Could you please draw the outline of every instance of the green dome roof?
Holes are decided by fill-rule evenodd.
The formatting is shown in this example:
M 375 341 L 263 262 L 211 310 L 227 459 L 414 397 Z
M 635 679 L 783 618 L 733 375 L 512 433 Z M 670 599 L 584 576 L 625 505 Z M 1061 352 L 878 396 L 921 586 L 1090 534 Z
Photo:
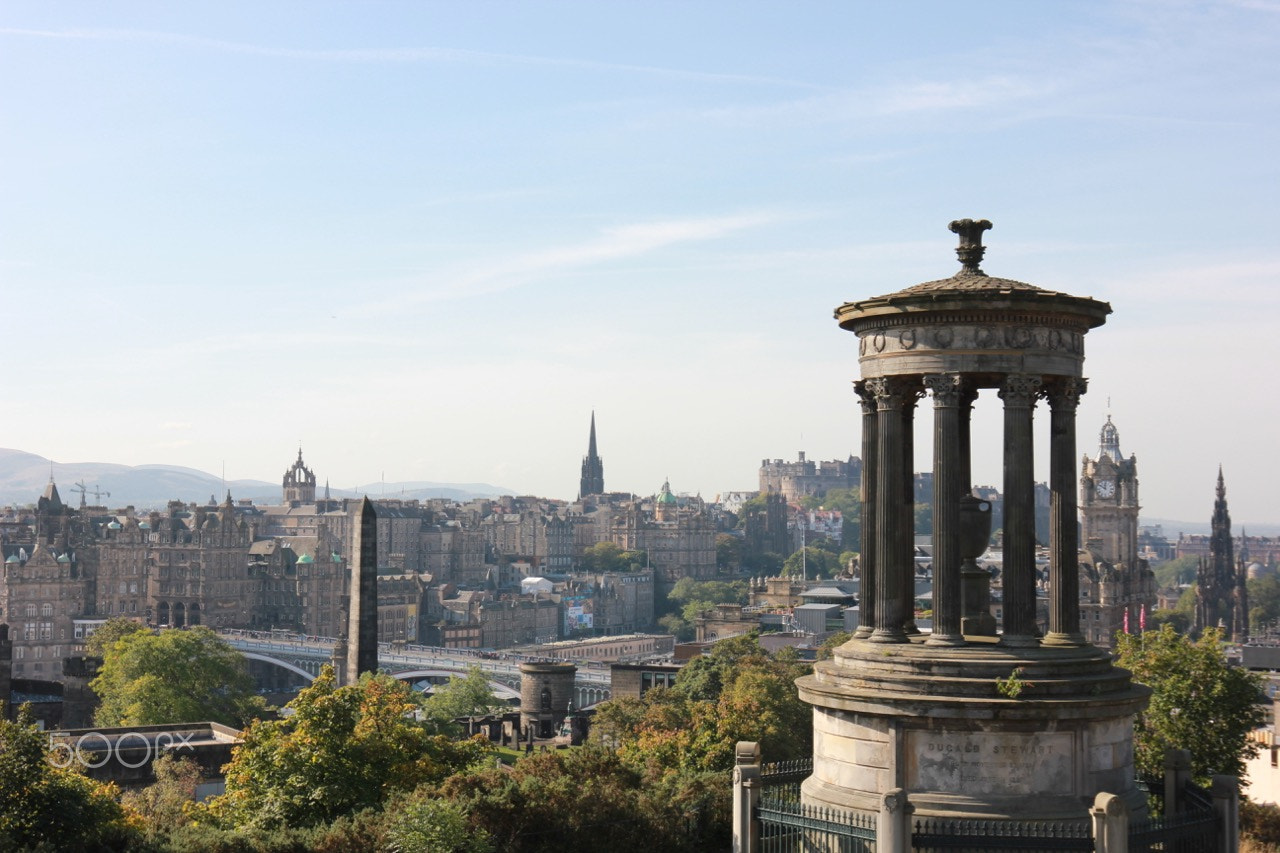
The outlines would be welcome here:
M 314 563 L 314 558 L 308 554 L 304 554 L 298 558 L 297 562 L 300 563 L 309 564 Z

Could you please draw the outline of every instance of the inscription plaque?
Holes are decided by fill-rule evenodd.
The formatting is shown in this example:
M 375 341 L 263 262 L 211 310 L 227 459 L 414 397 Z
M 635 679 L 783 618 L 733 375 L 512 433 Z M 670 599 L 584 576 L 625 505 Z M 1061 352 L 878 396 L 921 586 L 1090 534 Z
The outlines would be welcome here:
M 1073 790 L 1075 752 L 1072 733 L 1001 734 L 991 733 L 935 733 L 914 731 L 906 733 L 906 786 L 910 791 L 951 793 L 978 796 L 1022 796 L 1040 794 L 1070 795 Z

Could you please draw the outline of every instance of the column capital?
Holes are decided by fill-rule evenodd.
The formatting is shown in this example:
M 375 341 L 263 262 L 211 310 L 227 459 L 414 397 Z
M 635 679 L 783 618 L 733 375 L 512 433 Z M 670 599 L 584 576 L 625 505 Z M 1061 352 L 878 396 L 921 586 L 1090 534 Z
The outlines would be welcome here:
M 873 414 L 876 410 L 876 398 L 875 393 L 868 388 L 866 379 L 853 382 L 853 389 L 858 398 L 863 414 Z
M 900 377 L 874 377 L 863 381 L 867 391 L 875 399 L 878 411 L 890 411 L 912 406 L 922 393 L 918 382 Z
M 1024 374 L 1009 374 L 1005 378 L 999 390 L 998 395 L 1005 403 L 1006 408 L 1013 407 L 1022 407 L 1029 408 L 1034 407 L 1036 399 L 1039 395 L 1043 382 L 1039 376 Z
M 1051 409 L 1072 412 L 1077 408 L 1080 398 L 1087 391 L 1087 379 L 1074 377 L 1062 377 L 1045 383 L 1043 394 L 1048 401 Z
M 972 397 L 967 399 L 967 393 L 970 389 L 963 375 L 959 374 L 932 374 L 923 377 L 923 382 L 932 394 L 935 407 L 957 407 L 963 405 L 971 405 Z

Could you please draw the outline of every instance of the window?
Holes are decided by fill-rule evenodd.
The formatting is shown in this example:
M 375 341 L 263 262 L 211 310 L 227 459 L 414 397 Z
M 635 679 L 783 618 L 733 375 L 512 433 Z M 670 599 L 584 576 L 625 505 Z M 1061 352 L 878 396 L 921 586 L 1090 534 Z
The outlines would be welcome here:
M 133 582 L 129 584 L 129 594 L 137 594 L 138 590 L 137 583 Z
M 49 617 L 53 615 L 53 605 L 50 603 L 44 603 L 41 608 L 41 616 L 45 617 Z
M 33 604 L 26 604 L 26 616 L 29 618 L 34 618 L 36 615 L 36 606 Z

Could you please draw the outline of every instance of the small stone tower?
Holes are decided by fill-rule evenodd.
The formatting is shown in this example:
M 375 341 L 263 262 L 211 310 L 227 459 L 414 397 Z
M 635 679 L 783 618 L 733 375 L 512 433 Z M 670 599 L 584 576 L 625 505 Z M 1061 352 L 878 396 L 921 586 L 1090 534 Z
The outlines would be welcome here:
M 570 663 L 552 662 L 526 662 L 520 664 L 521 682 L 521 696 L 520 705 L 521 725 L 526 741 L 533 737 L 546 738 L 553 736 L 557 725 L 568 716 L 573 694 L 576 666 Z
M 591 421 L 588 452 L 582 463 L 580 480 L 579 501 L 590 495 L 599 495 L 604 493 L 603 470 L 603 463 L 597 451 L 596 429 L 593 410 L 591 417 Z
M 1225 630 L 1225 640 L 1243 642 L 1248 637 L 1248 614 L 1238 612 L 1243 597 L 1237 587 L 1244 584 L 1244 573 L 1238 571 L 1233 555 L 1234 545 L 1231 533 L 1231 522 L 1226 498 L 1223 473 L 1220 466 L 1218 476 L 1214 509 L 1211 521 L 1210 554 L 1207 560 L 1202 558 L 1197 573 L 1197 594 L 1195 627 L 1197 631 L 1220 626 Z

